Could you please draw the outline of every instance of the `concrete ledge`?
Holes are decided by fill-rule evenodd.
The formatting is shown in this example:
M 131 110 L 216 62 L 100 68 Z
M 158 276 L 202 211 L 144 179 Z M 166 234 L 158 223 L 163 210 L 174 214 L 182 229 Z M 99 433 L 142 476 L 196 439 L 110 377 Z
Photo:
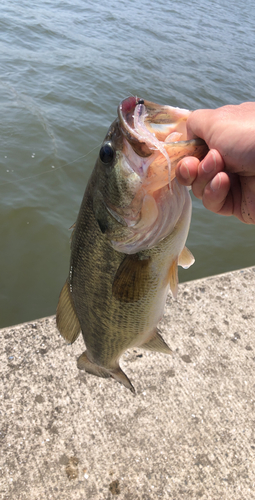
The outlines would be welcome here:
M 72 346 L 67 346 L 56 330 L 54 317 L 47 318 L 1 330 L 1 385 L 0 389 L 1 449 L 0 459 L 1 465 L 0 493 L 3 500 L 70 500 L 109 500 L 115 498 L 122 500 L 183 499 L 234 500 L 255 498 L 255 393 L 255 346 L 254 323 L 255 267 L 214 277 L 181 284 L 177 302 L 169 298 L 160 327 L 174 353 L 173 357 L 136 350 L 128 352 L 123 358 L 122 365 L 137 390 L 136 396 L 113 380 L 103 380 L 78 371 L 76 367 L 76 357 L 85 349 L 81 338 Z

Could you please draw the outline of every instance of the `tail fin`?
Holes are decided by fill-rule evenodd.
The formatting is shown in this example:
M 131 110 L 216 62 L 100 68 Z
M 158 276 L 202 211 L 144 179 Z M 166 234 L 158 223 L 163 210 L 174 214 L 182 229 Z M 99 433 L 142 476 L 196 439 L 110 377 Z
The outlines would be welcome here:
M 87 356 L 87 350 L 77 359 L 77 367 L 82 370 L 85 370 L 86 372 L 96 376 L 104 378 L 108 378 L 112 377 L 119 382 L 129 389 L 130 389 L 132 393 L 135 393 L 135 390 L 132 384 L 128 378 L 119 366 L 115 369 L 111 370 L 98 365 L 90 361 Z

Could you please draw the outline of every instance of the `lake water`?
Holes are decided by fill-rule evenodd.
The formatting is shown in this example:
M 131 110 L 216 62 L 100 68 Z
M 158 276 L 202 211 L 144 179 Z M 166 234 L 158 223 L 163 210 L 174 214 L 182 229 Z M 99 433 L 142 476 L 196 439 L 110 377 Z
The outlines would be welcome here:
M 155 102 L 192 109 L 203 107 L 213 107 L 255 99 L 255 8 L 252 0 L 238 2 L 234 0 L 190 1 L 117 1 L 47 0 L 43 2 L 23 0 L 2 0 L 0 22 L 0 133 L 1 141 L 0 164 L 0 257 L 0 327 L 54 314 L 60 290 L 67 276 L 69 263 L 69 228 L 75 221 L 87 181 L 96 159 L 100 144 L 110 124 L 114 120 L 119 102 L 132 93 Z M 180 270 L 181 282 L 244 267 L 254 265 L 254 226 L 247 226 L 231 218 L 225 218 L 207 212 L 198 200 L 194 200 L 192 224 L 187 244 L 196 258 L 196 263 L 187 271 Z

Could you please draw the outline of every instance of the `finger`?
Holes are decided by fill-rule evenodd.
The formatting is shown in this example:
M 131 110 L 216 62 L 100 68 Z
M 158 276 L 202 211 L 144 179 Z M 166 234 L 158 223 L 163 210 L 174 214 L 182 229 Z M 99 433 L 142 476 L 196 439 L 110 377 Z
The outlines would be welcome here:
M 211 117 L 215 110 L 205 109 L 199 109 L 194 111 L 189 115 L 186 126 L 187 126 L 187 140 L 197 137 L 203 138 L 208 145 L 208 131 L 212 122 Z
M 192 184 L 196 178 L 200 161 L 197 158 L 193 157 L 186 157 L 178 163 L 178 164 L 175 171 L 177 179 L 180 184 L 188 186 L 192 185 Z
M 230 216 L 233 214 L 233 200 L 232 195 L 230 191 L 231 184 L 229 176 L 224 172 L 219 172 L 206 186 L 204 189 L 202 200 L 205 207 L 212 212 Z
M 197 198 L 201 199 L 203 198 L 204 190 L 207 185 L 219 172 L 223 171 L 225 166 L 223 160 L 221 156 L 217 150 L 210 150 L 204 159 L 199 165 L 197 175 L 192 185 L 192 189 L 194 194 Z

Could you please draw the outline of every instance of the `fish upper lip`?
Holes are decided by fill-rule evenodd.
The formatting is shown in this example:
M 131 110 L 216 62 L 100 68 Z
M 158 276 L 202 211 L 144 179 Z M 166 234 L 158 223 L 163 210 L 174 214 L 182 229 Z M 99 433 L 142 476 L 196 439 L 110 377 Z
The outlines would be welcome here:
M 117 111 L 121 130 L 123 134 L 130 144 L 134 150 L 139 156 L 144 157 L 151 155 L 152 151 L 141 138 L 134 128 L 134 109 L 138 102 L 139 98 L 132 96 L 131 97 L 124 99 L 120 104 Z
M 126 130 L 126 126 L 129 130 L 129 127 L 133 127 L 133 115 L 134 109 L 139 99 L 133 96 L 132 96 L 130 97 L 125 99 L 119 104 L 118 109 L 118 116 L 121 124 Z

